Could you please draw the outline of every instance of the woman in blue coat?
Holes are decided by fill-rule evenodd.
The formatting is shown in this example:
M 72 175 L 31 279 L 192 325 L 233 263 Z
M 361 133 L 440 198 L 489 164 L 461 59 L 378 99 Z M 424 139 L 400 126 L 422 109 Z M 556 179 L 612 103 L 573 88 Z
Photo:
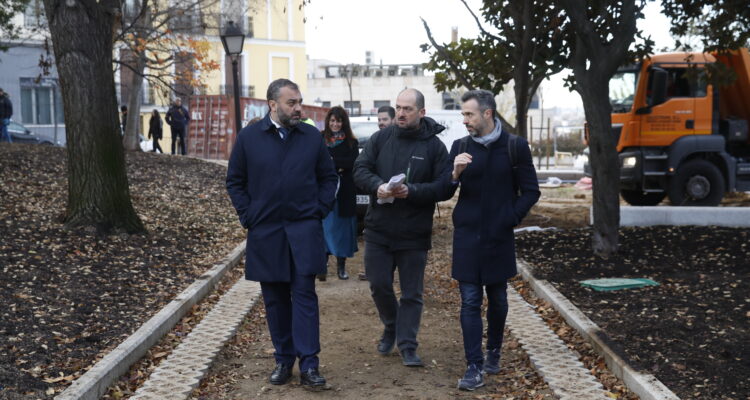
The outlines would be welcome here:
M 347 112 L 339 105 L 330 109 L 325 118 L 325 128 L 322 132 L 339 177 L 339 185 L 333 210 L 323 221 L 324 234 L 328 253 L 336 257 L 338 278 L 344 280 L 349 279 L 346 270 L 346 258 L 351 258 L 358 249 L 356 239 L 357 232 L 356 207 L 356 192 L 352 174 L 354 163 L 359 153 L 358 142 L 354 137 Z M 325 280 L 326 275 L 322 274 L 317 277 L 321 280 Z
M 500 350 L 508 308 L 506 294 L 507 280 L 517 274 L 513 230 L 536 202 L 540 195 L 537 178 L 526 139 L 515 137 L 512 142 L 508 133 L 502 130 L 500 120 L 494 116 L 496 106 L 493 93 L 485 90 L 472 90 L 462 97 L 462 115 L 470 136 L 454 141 L 450 154 L 453 170 L 443 181 L 451 194 L 460 186 L 459 198 L 453 213 L 454 228 L 452 277 L 458 281 L 461 294 L 461 323 L 468 370 L 458 384 L 459 389 L 470 390 L 483 386 L 482 372 L 493 374 L 499 373 Z M 481 308 L 485 289 L 488 299 L 487 322 L 487 358 L 482 355 L 482 327 Z

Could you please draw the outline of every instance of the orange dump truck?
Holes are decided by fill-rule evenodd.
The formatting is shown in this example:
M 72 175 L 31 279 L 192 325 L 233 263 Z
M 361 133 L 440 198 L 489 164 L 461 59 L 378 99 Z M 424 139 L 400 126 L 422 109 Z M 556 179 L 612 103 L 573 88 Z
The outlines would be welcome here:
M 750 140 L 748 136 L 748 125 L 750 121 L 750 56 L 747 49 L 743 49 L 721 54 L 695 53 L 674 53 L 654 55 L 638 64 L 620 68 L 610 81 L 610 99 L 612 106 L 612 132 L 618 136 L 617 146 L 620 162 L 621 195 L 630 205 L 656 205 L 668 196 L 672 205 L 717 206 L 727 191 L 750 191 Z M 711 85 L 707 72 L 720 68 L 719 62 L 733 71 L 737 78 L 727 85 Z

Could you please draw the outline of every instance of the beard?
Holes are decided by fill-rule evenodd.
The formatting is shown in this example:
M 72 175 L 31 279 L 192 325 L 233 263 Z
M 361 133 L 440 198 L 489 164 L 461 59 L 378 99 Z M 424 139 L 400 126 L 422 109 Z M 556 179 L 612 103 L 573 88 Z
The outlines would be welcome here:
M 296 125 L 300 122 L 301 118 L 301 112 L 293 112 L 290 114 L 286 114 L 279 106 L 277 109 L 277 113 L 279 120 L 280 124 L 286 127 L 292 127 Z

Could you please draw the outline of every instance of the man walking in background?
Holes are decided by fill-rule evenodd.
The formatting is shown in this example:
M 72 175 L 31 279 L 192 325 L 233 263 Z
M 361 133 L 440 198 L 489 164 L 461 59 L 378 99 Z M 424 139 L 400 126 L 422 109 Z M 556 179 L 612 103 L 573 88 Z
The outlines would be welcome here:
M 190 120 L 190 117 L 187 109 L 183 106 L 180 98 L 176 98 L 173 104 L 167 112 L 165 119 L 171 128 L 171 135 L 172 139 L 171 144 L 171 154 L 175 154 L 175 145 L 177 140 L 179 139 L 180 147 L 180 154 L 185 155 L 186 153 L 185 139 L 187 126 Z
M 446 174 L 444 182 L 451 196 L 461 186 L 459 198 L 453 213 L 454 228 L 452 277 L 458 281 L 461 297 L 460 317 L 467 368 L 464 377 L 458 381 L 458 389 L 473 390 L 484 385 L 483 373 L 499 374 L 500 351 L 508 308 L 506 291 L 507 280 L 517 274 L 513 229 L 524 217 L 540 197 L 537 178 L 527 141 L 503 131 L 499 119 L 495 115 L 496 105 L 493 94 L 486 90 L 471 90 L 462 96 L 462 113 L 469 136 L 457 140 L 453 143 L 450 154 L 454 170 Z M 482 315 L 483 291 L 486 291 L 488 300 L 486 358 L 482 352 L 483 323 Z
M 302 99 L 298 86 L 290 80 L 280 78 L 269 85 L 267 99 L 270 111 L 263 119 L 242 129 L 230 157 L 226 182 L 228 192 L 243 227 L 247 230 L 245 279 L 260 282 L 269 331 L 275 350 L 276 366 L 269 378 L 270 384 L 283 385 L 290 379 L 295 361 L 299 358 L 300 382 L 303 387 L 313 389 L 326 388 L 326 380 L 320 375 L 318 355 L 320 351 L 318 299 L 315 290 L 315 275 L 326 271 L 326 248 L 321 221 L 333 208 L 338 180 L 338 176 L 322 135 L 315 127 L 301 122 Z
M 366 193 L 370 194 L 371 200 L 364 222 L 365 252 L 364 256 L 365 272 L 370 284 L 371 294 L 385 329 L 376 350 L 383 355 L 389 354 L 397 343 L 404 366 L 423 366 L 422 362 L 416 352 L 418 344 L 417 339 L 423 305 L 422 295 L 427 252 L 431 247 L 432 226 L 435 203 L 441 200 L 445 191 L 440 178 L 449 167 L 447 149 L 436 135 L 445 129 L 431 118 L 425 117 L 424 96 L 416 89 L 404 89 L 397 98 L 396 123 L 373 134 L 355 163 L 354 172 L 355 183 Z M 398 267 L 401 295 L 400 301 L 396 298 L 393 287 L 394 273 Z M 405 174 L 402 184 L 388 185 L 391 178 L 400 174 Z
M 13 114 L 13 110 L 12 103 L 7 93 L 0 87 L 0 141 L 5 140 L 12 144 L 12 139 L 10 134 L 8 131 L 8 127 L 10 123 L 10 119 Z
M 395 122 L 395 109 L 390 106 L 382 106 L 377 109 L 378 124 L 378 128 L 382 130 L 383 129 L 394 124 Z

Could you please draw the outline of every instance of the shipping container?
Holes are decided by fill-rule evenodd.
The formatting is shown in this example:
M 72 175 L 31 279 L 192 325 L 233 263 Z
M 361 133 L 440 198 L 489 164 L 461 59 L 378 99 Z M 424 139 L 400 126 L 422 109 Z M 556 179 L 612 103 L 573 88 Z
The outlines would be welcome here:
M 190 98 L 189 107 L 191 121 L 188 126 L 188 131 L 186 143 L 188 155 L 206 159 L 216 159 L 227 160 L 237 137 L 234 127 L 234 105 L 232 96 L 222 95 L 197 95 Z M 262 99 L 242 97 L 240 101 L 241 123 L 243 128 L 255 117 L 263 118 L 268 111 L 267 101 Z M 315 106 L 303 105 L 303 115 L 313 120 L 319 130 L 323 130 L 325 116 L 329 109 Z

